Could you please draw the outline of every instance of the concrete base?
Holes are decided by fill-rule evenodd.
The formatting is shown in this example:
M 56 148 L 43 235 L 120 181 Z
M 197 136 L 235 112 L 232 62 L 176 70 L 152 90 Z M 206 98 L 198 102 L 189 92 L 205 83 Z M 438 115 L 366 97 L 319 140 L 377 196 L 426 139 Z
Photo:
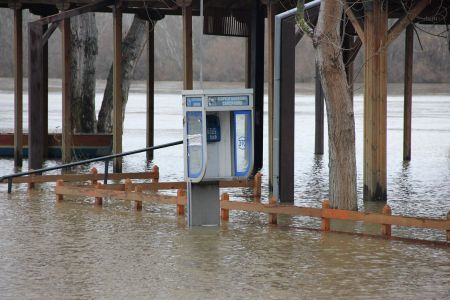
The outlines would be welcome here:
M 216 225 L 220 225 L 220 203 L 219 182 L 204 182 L 202 183 L 188 183 L 188 222 L 189 226 Z

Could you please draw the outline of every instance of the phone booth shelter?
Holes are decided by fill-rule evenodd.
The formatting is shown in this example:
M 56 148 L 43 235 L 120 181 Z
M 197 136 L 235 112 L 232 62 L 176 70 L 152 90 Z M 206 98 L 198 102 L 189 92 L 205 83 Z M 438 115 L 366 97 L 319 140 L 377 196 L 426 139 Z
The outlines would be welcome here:
M 220 208 L 219 181 L 226 180 L 246 179 L 252 171 L 253 167 L 254 128 L 253 119 L 253 89 L 238 89 L 236 90 L 187 90 L 183 92 L 184 133 L 183 137 L 184 145 L 184 174 L 188 189 L 188 221 L 190 226 L 207 225 L 218 225 L 220 221 Z

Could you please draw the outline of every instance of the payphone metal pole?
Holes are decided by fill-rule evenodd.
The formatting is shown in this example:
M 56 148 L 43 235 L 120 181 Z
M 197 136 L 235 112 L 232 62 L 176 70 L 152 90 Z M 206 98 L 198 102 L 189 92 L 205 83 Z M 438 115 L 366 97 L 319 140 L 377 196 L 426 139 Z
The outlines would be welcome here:
M 220 224 L 220 201 L 218 200 L 220 196 L 219 187 L 219 182 L 215 181 L 211 182 L 202 182 L 196 183 L 188 182 L 188 222 L 189 226 L 212 226 Z

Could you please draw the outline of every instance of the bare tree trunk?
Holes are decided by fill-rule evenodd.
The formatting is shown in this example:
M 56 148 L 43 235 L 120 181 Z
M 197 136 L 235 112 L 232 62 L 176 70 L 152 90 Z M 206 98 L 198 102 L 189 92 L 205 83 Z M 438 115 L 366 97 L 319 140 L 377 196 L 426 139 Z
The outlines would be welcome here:
M 95 73 L 95 64 L 96 56 L 98 51 L 97 40 L 98 33 L 95 20 L 95 13 L 86 13 L 71 19 L 71 52 L 72 86 L 71 84 L 72 104 L 71 109 L 72 113 L 73 127 L 75 132 L 84 133 L 91 133 L 95 132 L 96 128 L 95 124 L 96 120 L 95 109 L 95 84 L 96 80 Z
M 322 1 L 317 25 L 314 33 L 313 42 L 316 49 L 316 61 L 318 65 L 323 85 L 327 110 L 329 139 L 329 182 L 331 207 L 350 210 L 357 210 L 356 179 L 355 133 L 353 105 L 348 85 L 342 55 L 341 42 L 339 31 L 342 12 L 342 3 L 338 0 Z
M 304 0 L 298 0 L 297 7 L 296 23 L 304 33 L 312 38 L 315 49 L 317 66 L 318 66 L 324 92 L 327 111 L 328 123 L 329 157 L 329 195 L 331 207 L 349 210 L 357 210 L 356 175 L 355 134 L 353 104 L 343 61 L 340 34 L 340 30 L 342 11 L 342 0 L 321 1 L 317 24 L 315 29 L 310 28 L 304 17 Z
M 132 23 L 122 43 L 122 84 L 123 106 L 122 116 L 124 117 L 125 110 L 128 97 L 128 93 L 133 74 L 137 63 L 142 52 L 147 42 L 147 28 L 146 21 L 138 18 L 139 17 L 135 15 Z M 112 132 L 113 88 L 113 66 L 111 66 L 109 73 L 102 103 L 98 118 L 97 128 L 98 132 Z

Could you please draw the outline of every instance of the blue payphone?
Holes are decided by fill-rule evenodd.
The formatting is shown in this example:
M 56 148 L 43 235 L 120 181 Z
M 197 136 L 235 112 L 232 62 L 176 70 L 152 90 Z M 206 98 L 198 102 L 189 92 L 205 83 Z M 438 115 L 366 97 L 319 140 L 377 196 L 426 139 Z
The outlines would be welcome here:
M 184 133 L 184 158 L 185 179 L 188 184 L 188 209 L 190 225 L 203 225 L 218 224 L 220 220 L 219 194 L 218 181 L 223 180 L 244 179 L 249 176 L 253 168 L 253 133 L 254 129 L 253 120 L 253 89 L 239 89 L 237 90 L 193 90 L 183 91 Z

